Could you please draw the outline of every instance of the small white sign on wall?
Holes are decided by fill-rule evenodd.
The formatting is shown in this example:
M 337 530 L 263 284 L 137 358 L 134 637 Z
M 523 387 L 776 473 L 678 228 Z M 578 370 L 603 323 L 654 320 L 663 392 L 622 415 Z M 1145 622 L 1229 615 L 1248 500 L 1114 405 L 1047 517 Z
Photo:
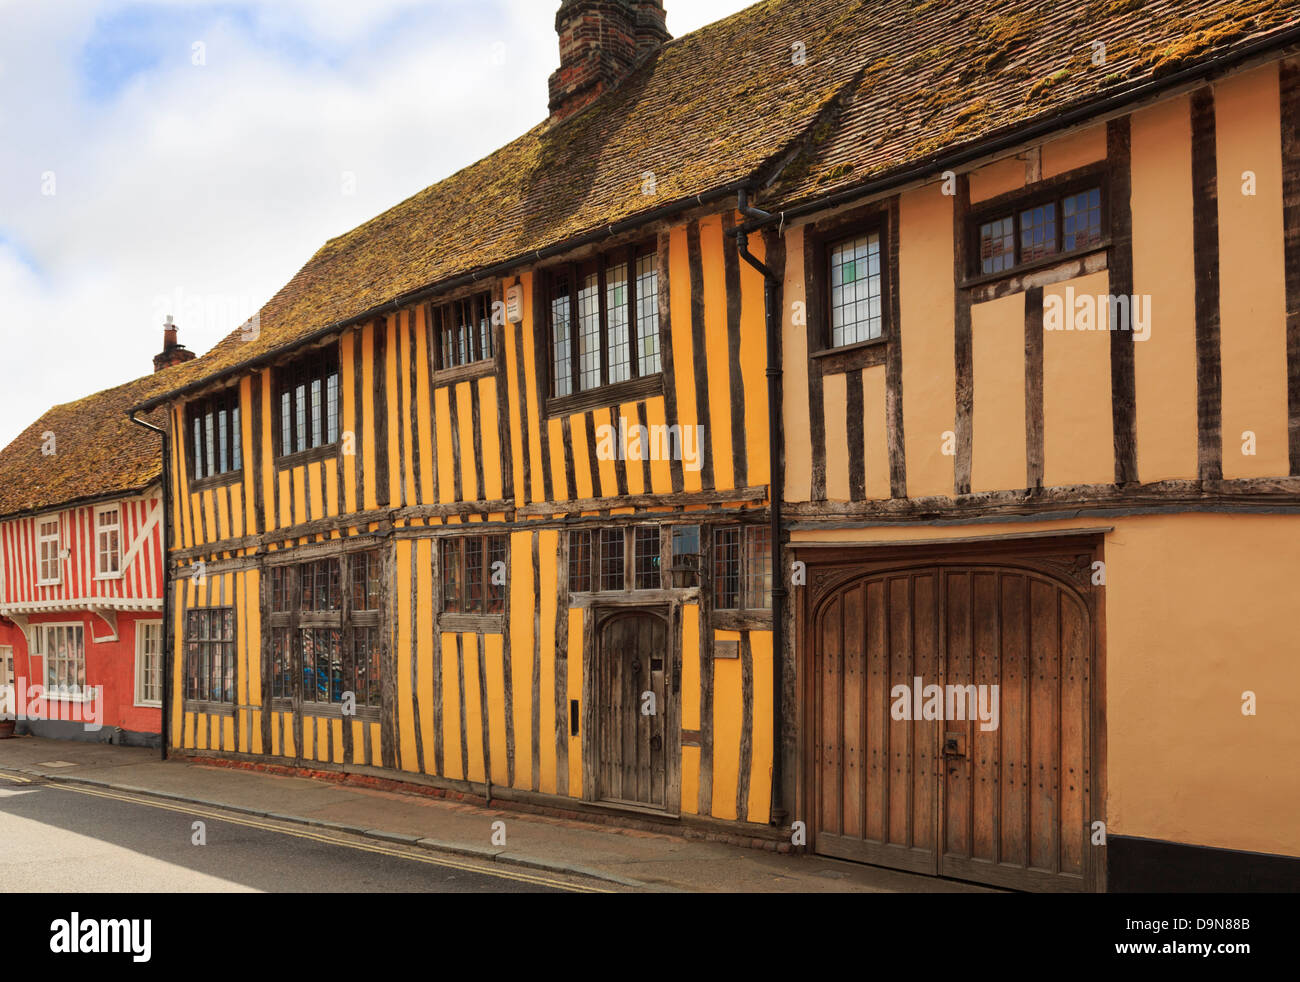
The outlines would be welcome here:
M 515 285 L 506 290 L 506 310 L 508 322 L 515 324 L 523 322 L 523 289 L 521 285 Z

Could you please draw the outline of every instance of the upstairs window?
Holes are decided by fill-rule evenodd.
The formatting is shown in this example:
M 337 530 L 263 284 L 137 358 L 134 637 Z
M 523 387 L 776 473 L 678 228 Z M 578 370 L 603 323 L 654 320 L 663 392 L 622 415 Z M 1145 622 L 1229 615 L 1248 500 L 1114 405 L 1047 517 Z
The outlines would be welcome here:
M 495 355 L 491 320 L 492 304 L 489 293 L 484 293 L 432 308 L 432 322 L 437 342 L 438 369 L 447 369 L 491 359 Z
M 54 585 L 61 582 L 60 538 L 60 524 L 58 518 L 45 520 L 39 520 L 37 524 L 38 576 L 38 585 Z
M 188 428 L 192 460 L 191 474 L 196 481 L 242 470 L 242 443 L 238 391 L 233 389 L 192 404 L 188 407 Z
M 840 347 L 877 339 L 883 335 L 883 279 L 881 269 L 881 237 L 878 230 L 831 243 L 829 247 L 829 272 L 830 347 Z
M 586 263 L 571 265 L 552 274 L 549 304 L 550 344 L 553 396 L 560 397 L 659 374 L 660 370 L 657 256 L 651 247 L 641 247 L 613 252 Z
M 340 372 L 337 348 L 331 345 L 277 370 L 277 392 L 279 452 L 282 457 L 338 443 L 340 424 Z
M 1073 254 L 1102 246 L 1106 238 L 1105 200 L 1100 184 L 1075 185 L 1074 189 L 1047 194 L 1032 194 L 1016 202 L 984 209 L 973 220 L 975 251 L 972 275 L 994 275 L 1049 261 L 1056 256 Z
M 121 523 L 119 506 L 114 505 L 97 509 L 95 513 L 96 553 L 96 562 L 97 578 L 111 578 L 121 575 Z

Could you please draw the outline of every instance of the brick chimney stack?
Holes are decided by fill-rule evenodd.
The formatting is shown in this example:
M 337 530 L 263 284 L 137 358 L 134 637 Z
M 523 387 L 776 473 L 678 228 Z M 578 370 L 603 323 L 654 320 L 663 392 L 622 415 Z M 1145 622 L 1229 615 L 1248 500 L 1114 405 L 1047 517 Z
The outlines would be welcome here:
M 158 354 L 154 356 L 153 363 L 155 373 L 171 366 L 192 360 L 197 356 L 178 342 L 178 328 L 174 325 L 172 316 L 168 315 L 164 328 L 164 337 L 163 350 Z
M 623 81 L 640 61 L 654 52 L 670 39 L 662 0 L 562 0 L 556 19 L 561 65 L 549 80 L 551 118 L 557 120 L 568 118 Z

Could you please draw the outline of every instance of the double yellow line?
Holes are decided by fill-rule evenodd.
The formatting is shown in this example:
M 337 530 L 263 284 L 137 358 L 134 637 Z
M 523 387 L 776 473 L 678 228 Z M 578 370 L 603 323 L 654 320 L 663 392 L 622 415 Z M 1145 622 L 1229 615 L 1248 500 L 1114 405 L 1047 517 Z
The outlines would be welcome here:
M 391 856 L 406 860 L 534 885 L 545 886 L 571 892 L 590 893 L 613 893 L 608 889 L 571 883 L 540 875 L 518 872 L 508 872 L 478 864 L 404 851 L 382 845 L 350 841 L 314 831 L 293 829 L 252 818 L 239 816 L 194 806 L 166 803 L 147 798 L 98 789 L 92 789 L 62 782 L 46 786 L 81 794 L 112 799 L 277 833 L 355 850 Z M 8 779 L 30 784 L 29 779 L 8 775 L 0 775 Z

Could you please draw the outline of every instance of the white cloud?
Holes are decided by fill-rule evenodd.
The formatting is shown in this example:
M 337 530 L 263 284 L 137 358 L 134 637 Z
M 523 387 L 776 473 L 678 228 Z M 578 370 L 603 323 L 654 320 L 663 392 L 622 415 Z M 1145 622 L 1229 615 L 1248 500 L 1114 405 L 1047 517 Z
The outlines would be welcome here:
M 546 78 L 559 62 L 553 27 L 558 0 L 365 0 L 253 0 L 239 7 L 169 0 L 141 7 L 114 0 L 70 0 L 41 4 L 0 0 L 0 367 L 0 446 L 6 444 L 47 408 L 145 374 L 161 344 L 162 313 L 175 313 L 183 343 L 201 353 L 236 326 L 231 311 L 247 316 L 284 284 L 321 244 L 519 135 L 546 115 Z M 678 35 L 745 7 L 748 0 L 668 0 L 670 27 Z M 204 43 L 205 65 L 192 65 L 192 42 Z M 53 172 L 56 194 L 42 194 L 43 175 Z M 343 194 L 345 171 L 355 176 L 355 195 Z M 505 64 L 494 64 L 493 50 L 505 50 Z

